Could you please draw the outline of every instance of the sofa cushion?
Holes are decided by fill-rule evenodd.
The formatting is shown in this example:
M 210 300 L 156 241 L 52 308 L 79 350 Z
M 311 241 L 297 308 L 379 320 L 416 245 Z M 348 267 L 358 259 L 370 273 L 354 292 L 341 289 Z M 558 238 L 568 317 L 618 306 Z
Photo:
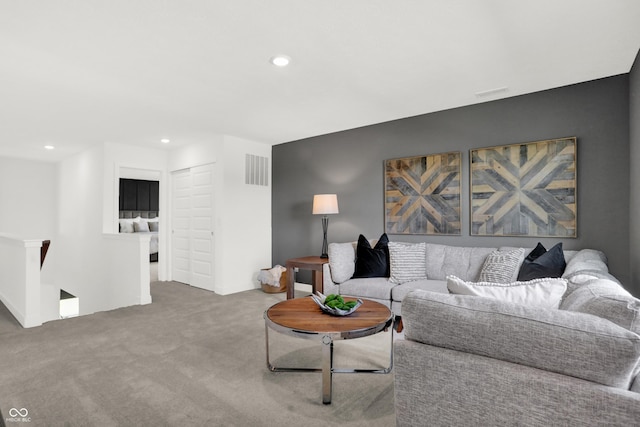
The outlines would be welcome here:
M 355 259 L 356 253 L 355 248 L 355 244 L 350 242 L 351 243 L 332 243 L 328 245 L 329 264 L 331 272 L 331 277 L 334 282 L 339 284 L 349 279 L 353 276 L 355 269 Z
M 587 282 L 598 278 L 611 280 L 620 283 L 613 275 L 609 274 L 608 269 L 606 256 L 600 251 L 589 249 L 582 249 L 573 257 L 568 259 L 565 252 L 565 259 L 567 259 L 567 264 L 562 277 L 568 280 L 568 284 L 567 295 L 581 285 Z
M 340 284 L 340 289 L 339 291 L 341 295 L 353 296 L 367 298 L 389 300 L 391 299 L 391 290 L 395 285 L 386 278 L 376 277 L 378 278 L 359 278 L 346 281 Z
M 397 284 L 412 281 L 426 279 L 425 260 L 425 255 L 426 243 L 413 244 L 394 242 L 388 243 L 390 263 L 390 282 Z
M 448 293 L 446 281 L 426 279 L 425 280 L 421 280 L 404 283 L 393 287 L 391 293 L 392 300 L 400 302 L 404 300 L 405 296 L 412 291 L 417 289 L 443 293 Z
M 487 256 L 496 249 L 494 248 L 470 247 L 460 247 L 426 243 L 426 273 L 428 279 L 439 280 L 445 281 L 448 275 L 454 275 L 465 280 L 477 280 L 478 276 Z
M 594 279 L 582 285 L 566 296 L 560 308 L 564 310 L 579 312 L 594 315 L 606 319 L 639 335 L 640 335 L 640 300 L 635 298 L 614 281 L 603 279 Z
M 498 300 L 464 295 L 454 295 L 415 290 L 406 296 L 402 304 L 405 338 L 431 345 L 484 356 L 572 376 L 614 387 L 629 389 L 640 354 L 640 336 L 604 319 L 581 313 L 532 307 L 502 302 Z
M 608 273 L 607 258 L 603 252 L 591 249 L 584 249 L 577 252 L 573 257 L 568 258 L 565 250 L 565 258 L 567 262 L 563 276 L 564 277 L 584 271 L 598 271 L 604 273 Z
M 481 282 L 506 283 L 510 283 L 516 281 L 521 266 L 524 260 L 525 254 L 524 247 L 511 250 L 497 250 L 490 253 L 486 258 L 477 280 Z
M 355 270 L 352 278 L 385 277 L 389 277 L 390 273 L 388 245 L 389 241 L 385 232 L 377 242 L 373 248 L 367 239 L 361 234 L 359 237 L 356 250 Z
M 541 307 L 557 309 L 566 290 L 567 284 L 566 280 L 560 278 L 536 279 L 529 281 L 508 283 L 470 282 L 466 282 L 454 276 L 447 276 L 447 287 L 450 293 L 457 294 L 477 296 L 496 299 L 507 302 L 526 305 L 530 307 Z
M 517 280 L 524 281 L 540 278 L 554 278 L 563 276 L 566 264 L 562 247 L 562 241 L 547 251 L 541 243 L 538 243 L 536 247 L 526 257 L 521 267 Z

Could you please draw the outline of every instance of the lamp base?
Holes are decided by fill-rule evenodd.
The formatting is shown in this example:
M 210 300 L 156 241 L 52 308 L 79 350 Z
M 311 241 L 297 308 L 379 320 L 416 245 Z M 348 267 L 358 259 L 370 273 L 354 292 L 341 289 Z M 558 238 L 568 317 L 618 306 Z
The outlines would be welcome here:
M 322 255 L 319 257 L 324 258 L 328 258 L 328 247 L 327 238 L 328 222 L 328 218 L 325 214 L 322 218 L 323 238 Z

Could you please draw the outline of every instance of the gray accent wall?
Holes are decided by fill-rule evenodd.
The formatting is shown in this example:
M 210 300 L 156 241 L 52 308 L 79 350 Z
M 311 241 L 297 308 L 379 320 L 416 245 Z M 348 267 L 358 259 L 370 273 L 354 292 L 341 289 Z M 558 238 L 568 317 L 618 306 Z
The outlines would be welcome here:
M 562 240 L 565 249 L 593 248 L 604 251 L 608 257 L 610 269 L 630 291 L 629 222 L 630 213 L 629 75 L 625 74 L 561 88 L 433 113 L 277 145 L 273 147 L 273 183 L 272 202 L 273 264 L 284 264 L 288 258 L 320 254 L 322 243 L 321 218 L 311 214 L 313 194 L 337 193 L 340 213 L 329 217 L 329 242 L 355 241 L 360 233 L 374 239 L 384 232 L 384 161 L 388 159 L 456 151 L 462 152 L 462 236 L 424 236 L 388 235 L 391 241 L 422 241 L 459 246 L 498 247 L 502 245 L 532 247 L 540 240 L 547 248 Z M 578 237 L 574 239 L 469 236 L 469 149 L 573 136 L 577 137 L 578 177 Z
M 630 259 L 631 281 L 632 285 L 629 289 L 637 296 L 640 296 L 640 166 L 640 123 L 640 51 L 629 74 L 630 131 L 630 172 L 631 176 L 630 185 Z

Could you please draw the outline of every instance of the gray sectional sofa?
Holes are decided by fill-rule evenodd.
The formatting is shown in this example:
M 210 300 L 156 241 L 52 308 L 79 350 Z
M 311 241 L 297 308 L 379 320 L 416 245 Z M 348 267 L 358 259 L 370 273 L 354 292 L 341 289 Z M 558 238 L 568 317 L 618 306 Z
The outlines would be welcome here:
M 617 284 L 606 280 L 595 279 L 568 294 L 560 309 L 533 308 L 465 295 L 454 295 L 417 290 L 407 295 L 403 303 L 405 340 L 396 340 L 394 348 L 395 401 L 397 426 L 513 426 L 640 426 L 640 302 L 616 288 Z
M 507 247 L 496 248 L 480 247 L 463 247 L 426 243 L 424 264 L 425 278 L 395 284 L 390 278 L 384 277 L 362 278 L 352 278 L 355 268 L 357 242 L 331 243 L 328 248 L 329 262 L 323 266 L 323 293 L 328 294 L 334 293 L 370 299 L 385 304 L 398 316 L 402 316 L 402 302 L 408 293 L 417 289 L 444 293 L 448 293 L 446 277 L 452 275 L 466 281 L 476 281 L 488 255 L 497 250 L 509 250 L 515 248 Z M 605 255 L 599 251 L 586 249 L 579 251 L 563 251 L 567 265 L 563 277 L 570 280 L 586 271 L 598 277 L 618 281 L 609 274 Z M 528 253 L 532 249 L 528 248 L 524 251 Z
M 485 260 L 496 248 L 468 248 L 431 244 L 426 244 L 425 259 L 426 279 L 396 283 L 387 278 L 353 279 L 349 277 L 350 264 L 355 262 L 356 245 L 349 243 L 329 246 L 330 262 L 324 270 L 324 292 L 351 295 L 377 300 L 392 308 L 396 315 L 401 315 L 404 323 L 404 339 L 395 340 L 394 360 L 396 421 L 398 426 L 454 426 L 467 425 L 490 426 L 640 426 L 640 301 L 629 294 L 608 271 L 604 254 L 596 250 L 564 251 L 566 266 L 563 276 L 567 287 L 557 308 L 530 306 L 489 298 L 448 293 L 446 276 L 453 275 L 468 281 L 477 280 Z

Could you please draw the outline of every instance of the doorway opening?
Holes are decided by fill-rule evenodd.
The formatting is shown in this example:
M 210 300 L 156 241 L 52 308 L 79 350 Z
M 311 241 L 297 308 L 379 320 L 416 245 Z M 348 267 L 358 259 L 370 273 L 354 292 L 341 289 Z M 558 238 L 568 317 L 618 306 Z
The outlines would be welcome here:
M 162 219 L 163 211 L 163 184 L 161 179 L 162 171 L 120 167 L 119 172 L 119 177 L 117 185 L 118 191 L 118 233 L 144 233 L 150 235 L 149 256 L 150 282 L 165 280 L 164 268 L 166 257 L 163 252 L 167 245 L 163 242 L 166 214 Z
M 60 289 L 59 312 L 60 319 L 64 319 L 68 318 L 77 317 L 79 314 L 79 298 L 69 293 L 62 289 Z

